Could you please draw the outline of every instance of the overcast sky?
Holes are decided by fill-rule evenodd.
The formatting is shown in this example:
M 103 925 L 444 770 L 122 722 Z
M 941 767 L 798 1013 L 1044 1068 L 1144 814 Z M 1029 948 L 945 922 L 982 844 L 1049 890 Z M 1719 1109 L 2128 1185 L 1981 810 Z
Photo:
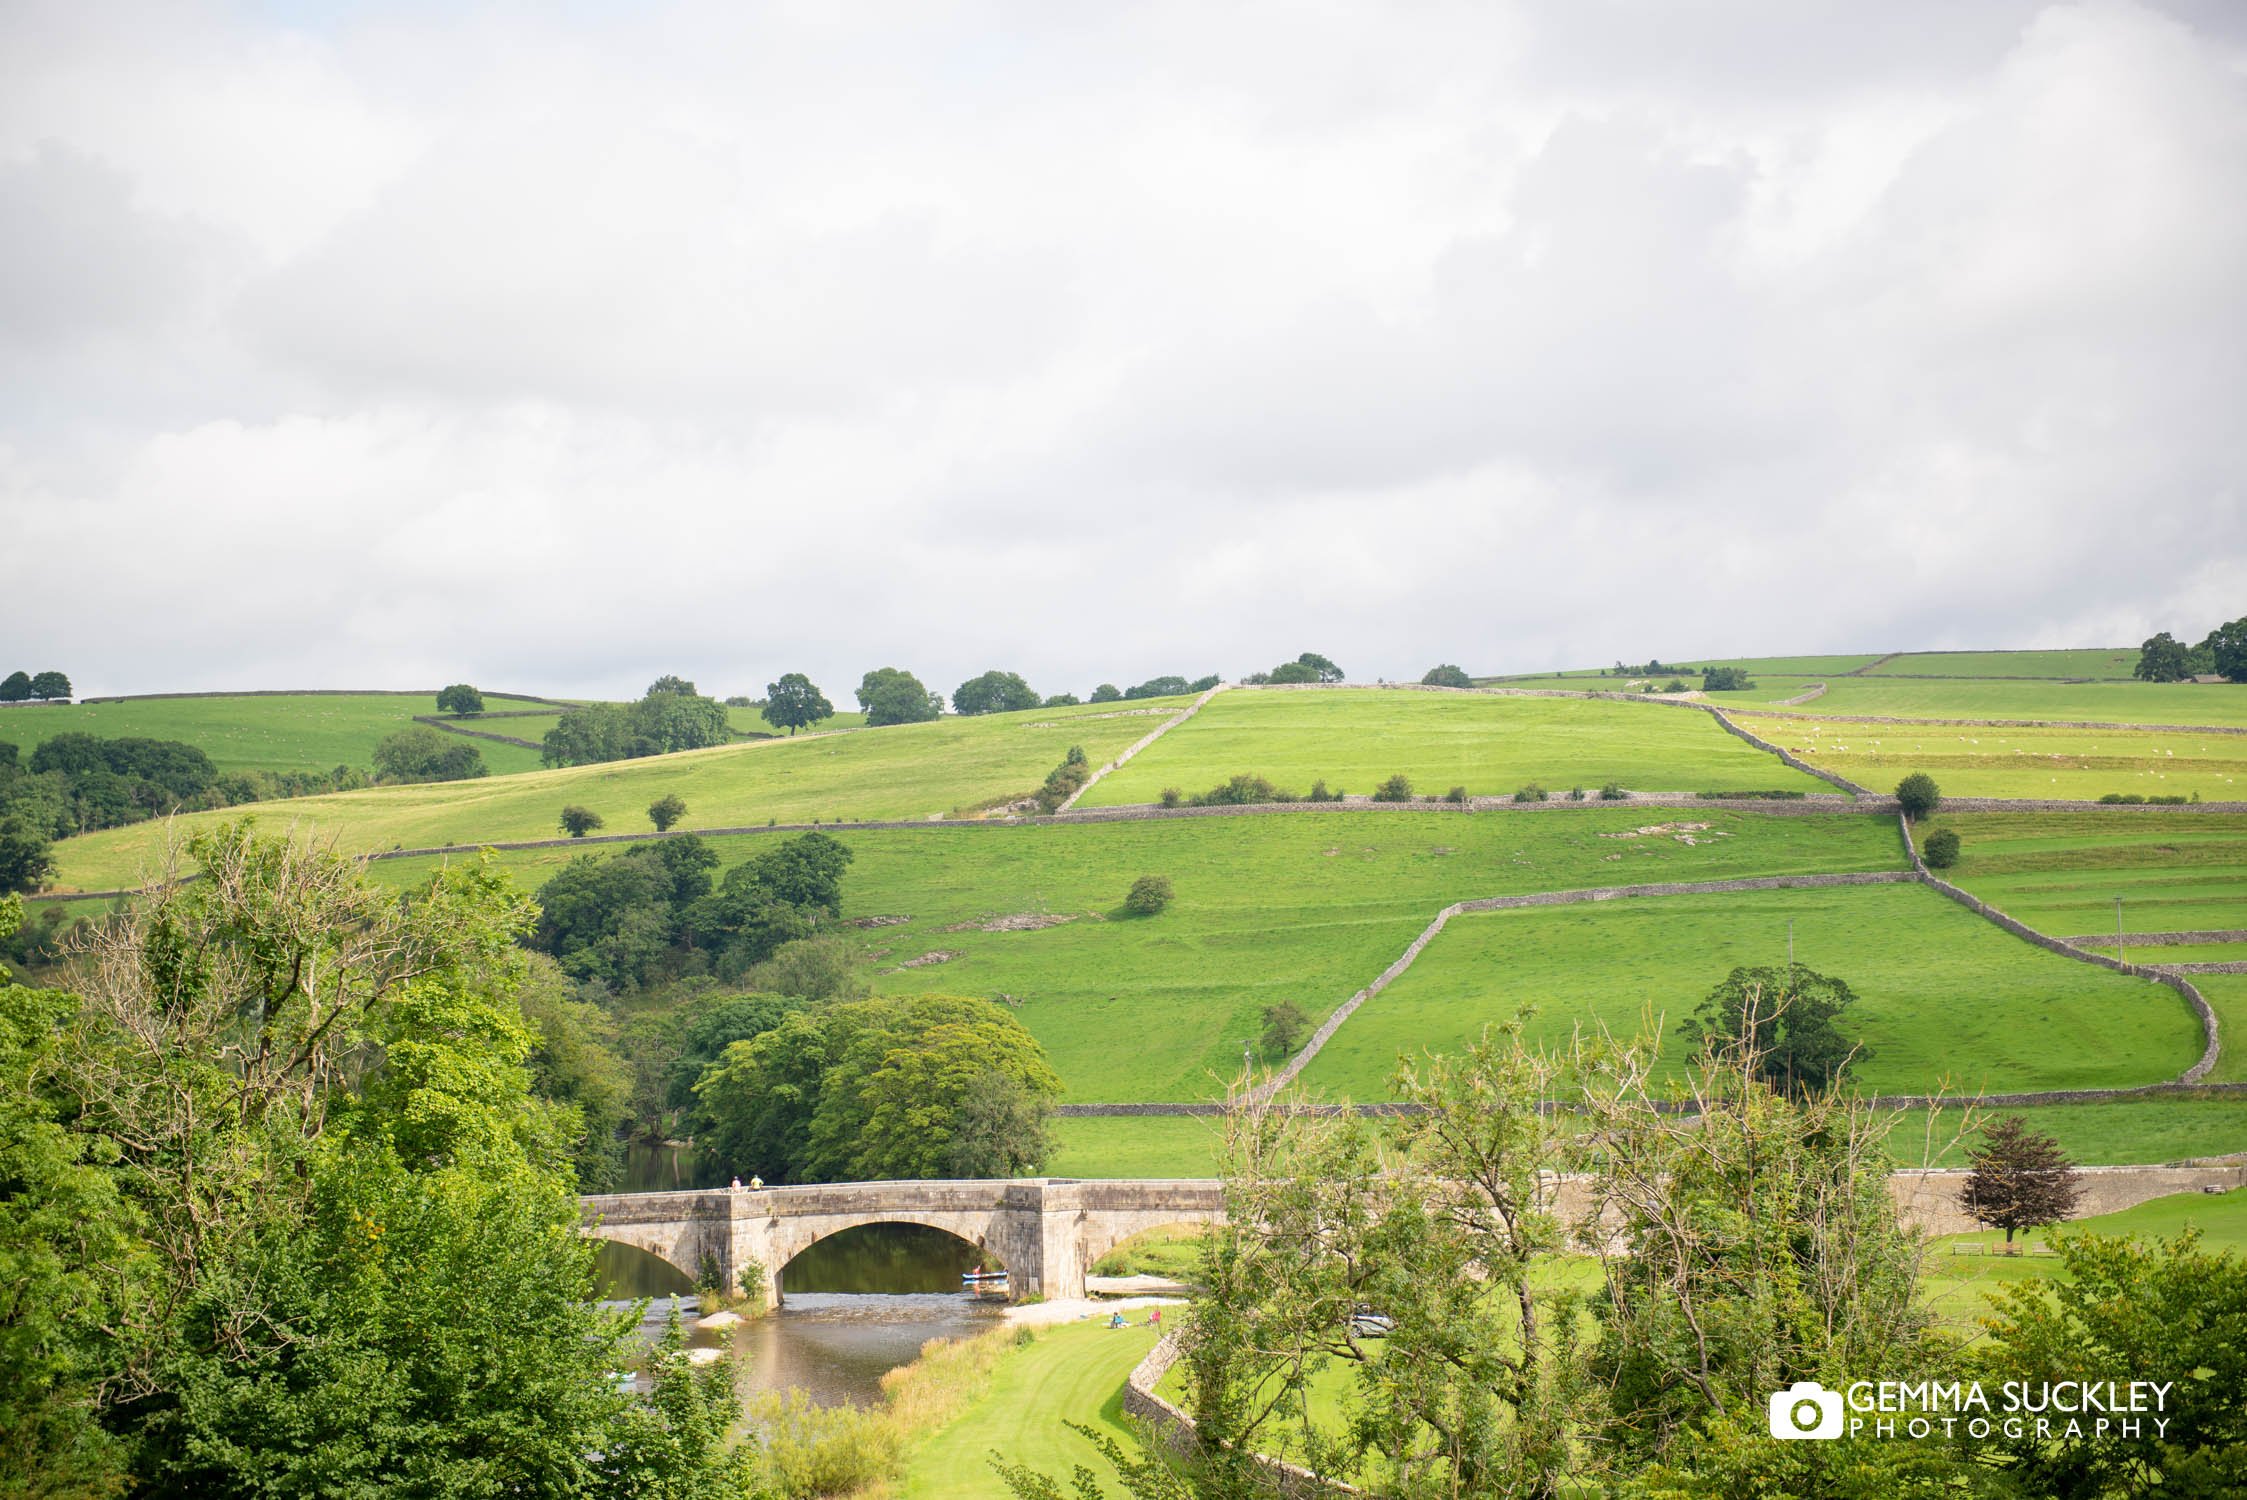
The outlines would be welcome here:
M 1919 0 L 1739 3 L 1187 4 L 121 4 L 0 0 L 0 668 L 60 666 L 86 691 L 440 684 L 623 694 L 670 670 L 723 695 L 806 669 L 840 702 L 868 666 L 903 665 L 940 690 L 997 665 L 1052 693 L 1166 673 L 1245 672 L 1315 648 L 1361 679 L 1715 654 L 2122 643 L 2247 612 L 2247 5 Z

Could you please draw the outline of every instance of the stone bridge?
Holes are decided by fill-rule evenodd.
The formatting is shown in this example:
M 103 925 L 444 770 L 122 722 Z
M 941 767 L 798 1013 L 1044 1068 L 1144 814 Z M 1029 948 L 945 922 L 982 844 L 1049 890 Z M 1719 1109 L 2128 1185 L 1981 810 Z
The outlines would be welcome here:
M 1215 1180 L 1017 1180 L 905 1181 L 601 1195 L 582 1198 L 585 1233 L 653 1253 L 693 1279 L 707 1257 L 730 1287 L 751 1262 L 761 1267 L 768 1305 L 778 1305 L 782 1268 L 811 1245 L 847 1228 L 884 1223 L 920 1224 L 949 1232 L 985 1252 L 1008 1271 L 1010 1297 L 1075 1298 L 1085 1296 L 1088 1268 L 1117 1244 L 1147 1229 L 1185 1222 L 1210 1222 L 1223 1218 L 1220 1186 Z
M 750 1262 L 761 1266 L 767 1305 L 778 1305 L 783 1267 L 812 1244 L 845 1229 L 879 1223 L 910 1223 L 942 1229 L 977 1247 L 1009 1270 L 1010 1297 L 1083 1298 L 1090 1266 L 1117 1244 L 1143 1231 L 1172 1224 L 1218 1222 L 1224 1217 L 1221 1184 L 1213 1179 L 1021 1180 L 904 1181 L 592 1196 L 582 1199 L 585 1233 L 652 1252 L 694 1279 L 707 1256 L 729 1286 Z M 2247 1189 L 2247 1160 L 2230 1158 L 2207 1162 L 2078 1168 L 2083 1194 L 2077 1217 L 2116 1212 L 2161 1195 Z M 1962 1170 L 1896 1171 L 1889 1186 L 1906 1221 L 1933 1235 L 1978 1228 L 1959 1207 Z M 1585 1179 L 1563 1176 L 1553 1181 L 1554 1209 L 1570 1224 L 1590 1216 Z

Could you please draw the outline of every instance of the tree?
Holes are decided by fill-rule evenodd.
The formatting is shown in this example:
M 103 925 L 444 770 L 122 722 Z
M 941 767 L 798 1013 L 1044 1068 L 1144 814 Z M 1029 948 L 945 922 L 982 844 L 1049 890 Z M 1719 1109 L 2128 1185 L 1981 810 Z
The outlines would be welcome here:
M 787 673 L 768 686 L 763 718 L 776 728 L 784 728 L 792 735 L 800 728 L 812 726 L 833 716 L 833 705 L 803 673 Z
M 1938 786 L 1930 776 L 1923 772 L 1913 772 L 1904 777 L 1897 786 L 1895 793 L 1901 811 L 1911 821 L 1916 822 L 1938 810 L 1941 804 L 1941 795 Z
M 566 834 L 573 838 L 580 838 L 604 826 L 605 820 L 597 813 L 580 805 L 566 805 L 560 814 L 559 825 Z
M 0 702 L 21 702 L 30 700 L 34 695 L 31 677 L 26 671 L 18 670 L 12 672 L 4 679 L 0 679 Z
M 1292 1054 L 1299 1048 L 1310 1029 L 1310 1019 L 1298 1004 L 1291 1000 L 1283 1000 L 1264 1007 L 1261 1012 L 1262 1027 L 1260 1045 L 1267 1056 L 1284 1057 Z
M 870 727 L 929 721 L 937 718 L 942 710 L 941 699 L 929 692 L 916 676 L 900 669 L 884 667 L 866 673 L 855 693 Z
M 634 749 L 631 754 L 661 754 L 725 744 L 732 736 L 730 721 L 723 705 L 712 699 L 680 691 L 652 692 L 626 711 L 635 742 L 647 748 Z
M 1961 1191 L 1961 1205 L 1975 1221 L 2005 1231 L 2008 1246 L 2017 1232 L 2063 1221 L 2072 1214 L 2083 1190 L 2073 1165 L 2054 1138 L 2033 1129 L 2025 1117 L 2016 1114 L 1999 1117 L 1983 1128 L 1981 1143 L 1966 1151 L 1972 1169 Z
M 478 778 L 488 773 L 476 744 L 424 725 L 411 725 L 380 740 L 372 754 L 378 781 L 389 784 L 427 783 Z
M 1171 881 L 1164 875 L 1146 875 L 1135 880 L 1125 900 L 1125 909 L 1135 916 L 1157 916 L 1170 905 L 1174 895 Z
M 647 689 L 644 697 L 671 695 L 691 697 L 698 696 L 694 682 L 672 674 L 664 674 L 656 679 Z
M 1261 674 L 1262 681 L 1276 685 L 1314 684 L 1320 683 L 1322 679 L 1318 669 L 1306 663 L 1291 661 L 1279 665 L 1267 673 Z
M 686 814 L 687 806 L 681 797 L 674 793 L 665 795 L 652 802 L 647 810 L 651 822 L 659 832 L 666 832 Z
M 565 711 L 543 737 L 542 764 L 553 767 L 600 763 L 653 753 L 652 746 L 636 745 L 633 727 L 627 709 L 611 704 L 593 704 Z
M 1756 686 L 1745 668 L 1731 667 L 1709 667 L 1704 670 L 1702 687 L 1705 692 L 1751 690 Z
M 2033 1430 L 1998 1434 L 2015 1494 L 2080 1500 L 2127 1495 L 2217 1496 L 2247 1494 L 2247 1339 L 2247 1258 L 2203 1248 L 2198 1230 L 2189 1227 L 2172 1240 L 2070 1233 L 2055 1237 L 2058 1271 L 1997 1290 L 1976 1373 L 1994 1389 L 2011 1380 L 2033 1389 L 2093 1374 L 2168 1386 L 2155 1420 L 2104 1423 L 2065 1443 L 2048 1441 Z
M 1382 781 L 1372 795 L 1372 800 L 1379 802 L 1399 803 L 1413 800 L 1413 789 L 1409 778 L 1400 772 Z
M 30 680 L 30 692 L 32 697 L 42 700 L 66 700 L 72 696 L 72 686 L 68 677 L 60 671 L 48 670 L 34 675 Z
M 0 895 L 35 890 L 53 869 L 54 863 L 49 839 L 45 831 L 20 812 L 10 812 L 0 818 Z
M 633 1071 L 617 1050 L 618 1024 L 604 1007 L 581 997 L 577 985 L 548 958 L 534 954 L 517 995 L 521 1017 L 532 1043 L 525 1059 L 532 1095 L 575 1111 L 578 1126 L 568 1146 L 577 1191 L 588 1193 L 615 1191 L 622 1183 L 624 1164 L 623 1128 L 628 1120 Z
M 2205 638 L 2198 649 L 2205 651 L 2214 671 L 2233 683 L 2247 682 L 2247 616 L 2222 624 Z
M 2172 682 L 2181 681 L 2192 674 L 2189 649 L 2164 630 L 2142 643 L 2140 656 L 2133 668 L 2133 675 L 2142 680 L 2157 682 Z
M 1316 652 L 1303 652 L 1296 660 L 1296 664 L 1310 668 L 1317 674 L 1316 681 L 1329 684 L 1343 682 L 1345 673 L 1330 659 Z
M 1931 832 L 1924 842 L 1922 853 L 1925 862 L 1931 869 L 1949 869 L 1956 865 L 1960 855 L 1961 841 L 1959 834 L 1953 829 L 1943 828 Z
M 1450 664 L 1439 664 L 1428 671 L 1421 680 L 1423 685 L 1447 687 L 1463 689 L 1473 687 L 1472 679 L 1460 667 Z
M 1680 1025 L 1680 1036 L 1693 1045 L 1751 1056 L 1758 1081 L 1798 1098 L 1820 1093 L 1836 1081 L 1852 1056 L 1868 1056 L 1843 1036 L 1835 1022 L 1857 998 L 1845 981 L 1797 965 L 1786 967 L 1737 967 L 1703 999 L 1693 1016 Z
M 678 1050 L 664 1070 L 664 1101 L 671 1109 L 690 1110 L 695 1104 L 694 1087 L 708 1069 L 736 1042 L 751 1040 L 776 1027 L 800 1005 L 778 995 L 754 994 L 713 999 L 693 1011 L 678 1039 Z
M 1047 696 L 1039 706 L 1046 708 L 1077 706 L 1081 701 L 1075 694 L 1065 692 Z
M 961 684 L 952 697 L 954 712 L 964 715 L 1026 710 L 1040 707 L 1040 698 L 1019 674 L 993 669 Z
M 468 715 L 481 714 L 485 708 L 483 696 L 474 686 L 463 682 L 444 687 L 436 696 L 436 705 L 440 712 L 456 715 Z
M 1091 695 L 1089 701 L 1094 704 L 1118 701 L 1124 696 L 1116 684 L 1104 682 L 1096 686 Z M 0 696 L 4 696 L 4 692 L 0 692 Z

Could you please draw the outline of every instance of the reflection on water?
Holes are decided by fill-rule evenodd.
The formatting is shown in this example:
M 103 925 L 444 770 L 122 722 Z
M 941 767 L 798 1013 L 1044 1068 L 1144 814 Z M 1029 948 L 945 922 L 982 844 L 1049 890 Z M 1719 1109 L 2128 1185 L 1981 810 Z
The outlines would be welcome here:
M 820 1404 L 871 1404 L 880 1400 L 880 1376 L 915 1359 L 927 1340 L 960 1338 L 990 1325 L 1004 1301 L 962 1293 L 960 1274 L 981 1262 L 996 1270 L 998 1262 L 953 1236 L 917 1225 L 882 1224 L 847 1230 L 812 1247 L 782 1270 L 784 1305 L 774 1313 L 721 1332 L 687 1328 L 689 1345 L 731 1349 L 740 1388 L 746 1393 L 796 1387 Z M 653 1297 L 643 1330 L 651 1341 L 659 1336 L 674 1301 L 690 1325 L 697 1311 L 689 1278 L 658 1258 L 632 1248 L 603 1242 L 596 1258 L 610 1297 Z
M 658 1144 L 636 1141 L 626 1147 L 623 1179 L 618 1191 L 631 1192 L 676 1191 L 718 1184 L 697 1182 L 693 1148 L 685 1145 Z

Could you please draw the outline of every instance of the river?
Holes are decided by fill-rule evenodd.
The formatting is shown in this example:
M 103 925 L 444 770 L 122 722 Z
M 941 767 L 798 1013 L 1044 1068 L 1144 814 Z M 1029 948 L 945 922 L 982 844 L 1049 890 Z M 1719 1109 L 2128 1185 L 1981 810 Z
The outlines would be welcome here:
M 730 1349 L 743 1393 L 799 1388 L 820 1404 L 873 1404 L 880 1399 L 879 1379 L 885 1372 L 912 1361 L 928 1340 L 957 1338 L 990 1326 L 1004 1305 L 1001 1299 L 970 1296 L 961 1292 L 960 1274 L 976 1266 L 981 1253 L 962 1240 L 937 1230 L 906 1224 L 879 1224 L 845 1231 L 813 1246 L 782 1269 L 782 1307 L 723 1332 L 688 1329 L 689 1345 Z M 696 1301 L 688 1278 L 666 1262 L 627 1247 L 603 1243 L 597 1260 L 612 1299 L 651 1297 L 646 1330 L 650 1339 L 659 1336 L 675 1299 L 691 1323 Z

